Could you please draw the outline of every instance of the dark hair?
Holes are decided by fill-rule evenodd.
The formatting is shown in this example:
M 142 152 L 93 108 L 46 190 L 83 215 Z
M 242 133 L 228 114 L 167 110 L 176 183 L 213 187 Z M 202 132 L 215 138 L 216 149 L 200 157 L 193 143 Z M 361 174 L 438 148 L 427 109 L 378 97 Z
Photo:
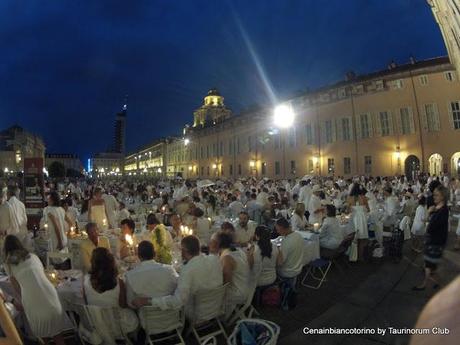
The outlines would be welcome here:
M 216 208 L 216 199 L 214 195 L 210 195 L 208 198 L 208 202 L 211 206 L 214 211 Z
M 393 190 L 392 187 L 388 186 L 384 188 L 384 191 L 390 194 L 392 194 Z
M 335 217 L 336 215 L 336 207 L 333 205 L 326 205 L 326 213 L 327 217 Z
M 101 247 L 99 247 L 93 250 L 91 258 L 90 280 L 92 286 L 97 292 L 102 293 L 106 291 L 114 289 L 116 287 L 117 283 L 118 270 L 115 263 L 115 259 L 108 249 Z
M 233 245 L 233 236 L 230 234 L 229 233 L 220 231 L 219 233 L 218 231 L 216 238 L 218 245 L 219 249 L 228 249 L 235 250 L 234 246 Z
M 438 179 L 434 179 L 436 180 L 431 181 L 428 187 L 431 192 L 433 193 L 436 188 L 441 185 L 441 183 Z
M 13 235 L 6 235 L 4 242 L 4 254 L 6 262 L 12 264 L 17 264 L 27 259 L 30 255 L 28 251 L 24 247 L 17 237 Z
M 121 221 L 121 225 L 125 225 L 129 227 L 128 228 L 132 230 L 132 232 L 134 232 L 135 226 L 135 222 L 131 219 L 130 219 L 126 218 L 128 219 L 124 219 Z
M 419 199 L 418 202 L 419 205 L 425 206 L 426 204 L 426 197 L 422 195 Z
M 357 183 L 353 183 L 353 185 L 350 191 L 349 195 L 353 197 L 359 196 L 360 194 L 360 185 Z
M 232 223 L 226 221 L 221 224 L 221 230 L 226 231 L 228 231 L 234 233 L 235 231 L 235 229 Z
M 82 214 L 88 211 L 89 201 L 88 199 L 84 199 L 82 205 L 81 212 Z
M 160 222 L 154 213 L 150 213 L 147 217 L 146 222 L 149 226 L 150 225 L 160 224 Z
M 285 229 L 288 229 L 290 225 L 288 221 L 288 220 L 283 217 L 279 218 L 275 221 L 275 224 Z
M 86 233 L 87 232 L 91 231 L 89 230 L 95 227 L 97 228 L 97 224 L 93 222 L 88 222 L 85 226 Z
M 59 194 L 55 191 L 51 191 L 49 195 L 49 198 L 52 202 L 53 206 L 58 207 L 60 207 L 61 204 Z
M 155 256 L 155 252 L 153 244 L 149 241 L 144 240 L 139 243 L 138 248 L 138 255 L 139 259 L 144 260 L 152 260 Z
M 199 255 L 200 253 L 200 243 L 199 238 L 193 235 L 189 235 L 184 237 L 181 241 L 181 246 L 185 248 L 190 255 L 195 256 Z
M 249 219 L 249 213 L 247 211 L 243 210 L 239 212 L 239 215 L 243 215 L 242 214 L 247 216 Z
M 196 207 L 193 211 L 193 215 L 196 217 L 202 217 L 204 214 L 203 210 L 198 207 Z
M 261 253 L 262 258 L 266 257 L 271 258 L 272 250 L 271 236 L 271 232 L 269 228 L 263 225 L 261 225 L 256 227 L 255 232 L 255 236 L 257 236 L 258 237 L 257 244 L 259 246 Z

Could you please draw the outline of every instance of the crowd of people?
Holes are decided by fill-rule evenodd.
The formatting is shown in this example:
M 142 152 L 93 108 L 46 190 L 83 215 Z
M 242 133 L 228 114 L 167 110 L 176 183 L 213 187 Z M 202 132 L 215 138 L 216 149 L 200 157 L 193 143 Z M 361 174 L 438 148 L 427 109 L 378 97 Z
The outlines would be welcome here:
M 298 180 L 275 180 L 263 179 L 218 180 L 211 183 L 178 179 L 165 180 L 113 179 L 96 180 L 87 178 L 59 181 L 47 181 L 45 187 L 46 205 L 43 209 L 40 222 L 34 231 L 28 230 L 26 209 L 20 198 L 20 187 L 11 179 L 2 189 L 0 208 L 0 232 L 3 238 L 3 268 L 21 298 L 11 300 L 18 310 L 24 312 L 33 334 L 42 339 L 54 338 L 56 344 L 64 344 L 61 334 L 65 327 L 65 312 L 55 288 L 48 280 L 35 238 L 47 238 L 50 252 L 69 253 L 69 239 L 76 234 L 84 234 L 79 246 L 84 302 L 90 305 L 123 308 L 122 325 L 126 333 L 135 332 L 139 326 L 136 310 L 148 305 L 163 309 L 183 307 L 188 318 L 193 316 L 193 297 L 197 292 L 228 284 L 226 306 L 227 317 L 250 297 L 279 282 L 286 282 L 295 289 L 296 280 L 304 267 L 304 238 L 300 234 L 308 230 L 318 236 L 321 253 L 337 250 L 351 233 L 353 240 L 347 252 L 350 260 L 363 262 L 383 251 L 385 237 L 399 230 L 412 239 L 410 244 L 413 251 L 425 255 L 425 277 L 413 290 L 438 286 L 437 268 L 447 241 L 450 208 L 455 208 L 460 200 L 460 181 L 446 177 L 422 176 L 413 182 L 404 176 L 380 178 L 358 177 L 352 178 L 306 176 Z M 53 258 L 52 265 L 59 269 L 70 268 L 69 260 Z M 175 262 L 174 249 L 180 250 L 181 262 Z M 130 262 L 129 268 L 122 274 L 121 262 Z M 109 241 L 107 233 L 117 234 L 117 242 Z M 458 229 L 455 249 L 460 249 Z

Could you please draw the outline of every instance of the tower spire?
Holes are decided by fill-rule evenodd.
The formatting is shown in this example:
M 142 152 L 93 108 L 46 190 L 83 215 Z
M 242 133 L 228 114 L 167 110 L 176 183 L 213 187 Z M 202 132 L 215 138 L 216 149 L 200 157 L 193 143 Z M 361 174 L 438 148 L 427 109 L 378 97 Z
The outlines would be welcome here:
M 127 109 L 128 99 L 128 95 L 126 94 L 124 99 L 124 103 L 122 109 L 125 113 Z

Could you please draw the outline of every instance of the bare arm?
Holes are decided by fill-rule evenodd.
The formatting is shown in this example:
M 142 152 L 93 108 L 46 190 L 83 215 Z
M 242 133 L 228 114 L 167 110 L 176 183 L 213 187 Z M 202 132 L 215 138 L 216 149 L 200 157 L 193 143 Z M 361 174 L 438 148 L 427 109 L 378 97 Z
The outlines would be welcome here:
M 57 249 L 62 251 L 63 247 L 61 235 L 60 229 L 53 214 L 49 213 L 48 216 L 51 221 L 53 224 L 53 226 L 56 236 L 58 240 L 58 245 Z
M 126 308 L 128 307 L 126 293 L 126 289 L 125 284 L 122 279 L 118 279 L 118 282 L 120 287 L 119 302 L 119 306 L 122 308 Z
M 223 280 L 224 284 L 232 282 L 232 278 L 233 272 L 235 268 L 235 263 L 234 259 L 227 255 L 222 258 L 221 259 L 222 264 L 223 268 Z

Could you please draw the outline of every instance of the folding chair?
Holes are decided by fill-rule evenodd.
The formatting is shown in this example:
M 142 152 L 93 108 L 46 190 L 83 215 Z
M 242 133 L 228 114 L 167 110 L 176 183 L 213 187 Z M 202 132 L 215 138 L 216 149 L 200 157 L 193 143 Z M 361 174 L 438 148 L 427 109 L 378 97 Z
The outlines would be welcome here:
M 230 317 L 227 321 L 227 324 L 230 325 L 236 322 L 238 319 L 251 318 L 254 313 L 258 313 L 252 305 L 253 300 L 257 282 L 254 280 L 251 287 L 250 287 L 247 299 L 243 305 L 241 305 L 237 306 Z
M 326 281 L 326 277 L 332 264 L 332 261 L 320 258 L 313 261 L 309 264 L 306 272 L 302 280 L 301 284 L 306 287 L 314 289 L 319 289 L 324 281 Z M 311 285 L 306 283 L 308 279 L 311 279 L 319 282 L 315 285 Z
M 323 248 L 321 248 L 321 250 L 320 254 L 321 258 L 331 261 L 334 266 L 338 268 L 338 270 L 342 273 L 344 273 L 338 262 L 340 258 L 344 256 L 351 244 L 354 238 L 355 234 L 356 233 L 350 233 L 344 238 L 338 248 L 334 250 Z M 346 266 L 349 267 L 349 265 L 344 260 Z
M 68 252 L 69 253 L 57 252 L 47 252 L 46 255 L 46 268 L 48 269 L 52 268 L 50 266 L 50 258 L 51 260 L 55 259 L 62 260 L 70 259 L 70 269 L 73 269 L 73 258 L 72 253 Z
M 175 344 L 186 344 L 181 334 L 184 326 L 185 320 L 183 309 L 174 309 L 162 310 L 156 307 L 145 306 L 139 310 L 139 315 L 140 323 L 146 334 L 146 343 L 152 345 L 156 342 L 160 342 L 169 339 L 178 338 L 179 342 Z
M 219 318 L 225 315 L 225 303 L 226 291 L 228 284 L 226 284 L 214 289 L 198 291 L 193 297 L 192 315 L 190 317 L 190 328 L 187 334 L 193 333 L 199 344 L 210 337 L 213 337 L 222 334 L 227 341 L 227 335 L 223 326 Z M 217 323 L 218 329 L 200 336 L 198 332 L 210 327 L 214 321 Z
M 81 344 L 84 345 L 87 343 L 94 345 L 98 345 L 102 343 L 102 340 L 96 329 L 94 327 L 91 322 L 90 317 L 86 308 L 86 305 L 83 304 L 73 303 L 69 301 L 67 303 L 67 312 L 74 327 L 77 331 L 78 337 Z M 78 320 L 76 317 L 77 314 Z

